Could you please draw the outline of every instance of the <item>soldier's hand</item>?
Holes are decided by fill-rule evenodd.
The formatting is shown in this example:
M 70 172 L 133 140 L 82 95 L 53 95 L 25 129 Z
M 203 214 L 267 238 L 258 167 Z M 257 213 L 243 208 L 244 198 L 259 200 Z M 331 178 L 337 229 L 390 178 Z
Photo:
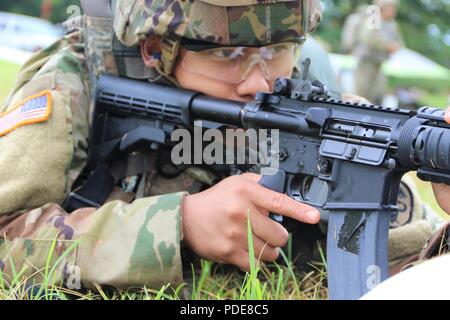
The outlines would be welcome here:
M 279 248 L 284 246 L 288 240 L 288 232 L 282 225 L 270 219 L 269 212 L 275 213 L 289 217 L 305 223 L 314 224 L 319 222 L 321 216 L 317 210 L 309 206 L 297 202 L 287 196 L 262 187 L 258 182 L 262 177 L 254 174 L 246 174 L 239 176 L 235 176 L 225 179 L 215 186 L 203 192 L 185 197 L 182 220 L 184 239 L 190 248 L 201 257 L 221 263 L 232 264 L 246 271 L 250 270 L 247 234 L 247 212 L 249 212 L 253 234 L 255 257 L 264 261 L 275 261 L 279 254 Z
M 365 104 L 371 104 L 366 98 L 356 95 L 349 93 L 342 93 L 342 100 L 347 102 Z
M 450 106 L 449 106 L 445 115 L 445 119 L 448 124 L 450 124 Z
M 441 208 L 449 214 L 450 214 L 450 186 L 442 184 L 433 184 L 433 188 L 436 199 Z M 450 105 L 446 113 L 445 118 L 446 122 L 450 124 Z

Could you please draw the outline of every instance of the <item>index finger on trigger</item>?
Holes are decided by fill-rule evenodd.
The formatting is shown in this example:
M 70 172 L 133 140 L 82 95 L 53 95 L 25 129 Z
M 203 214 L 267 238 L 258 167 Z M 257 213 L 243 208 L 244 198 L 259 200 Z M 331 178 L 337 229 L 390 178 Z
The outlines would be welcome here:
M 318 223 L 320 220 L 320 213 L 314 208 L 310 206 L 294 200 L 287 196 L 287 195 L 276 192 L 257 184 L 254 188 L 251 189 L 252 195 L 252 199 L 255 205 L 268 211 L 288 217 L 305 223 L 314 224 Z

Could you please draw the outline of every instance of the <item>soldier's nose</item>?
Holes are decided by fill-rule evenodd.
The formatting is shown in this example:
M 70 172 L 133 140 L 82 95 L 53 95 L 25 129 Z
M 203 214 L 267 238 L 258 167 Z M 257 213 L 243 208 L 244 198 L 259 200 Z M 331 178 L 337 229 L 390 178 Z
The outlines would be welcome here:
M 249 100 L 254 99 L 257 92 L 270 92 L 270 85 L 268 81 L 264 76 L 263 72 L 259 66 L 254 66 L 252 70 L 248 74 L 245 80 L 244 80 L 236 87 L 236 92 L 239 97 L 244 98 Z

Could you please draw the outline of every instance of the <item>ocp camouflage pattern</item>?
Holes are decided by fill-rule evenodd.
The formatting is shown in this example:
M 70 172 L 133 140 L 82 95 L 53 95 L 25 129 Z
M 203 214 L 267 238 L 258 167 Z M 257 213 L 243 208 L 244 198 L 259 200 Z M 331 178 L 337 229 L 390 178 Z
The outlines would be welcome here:
M 8 111 L 19 102 L 44 90 L 50 90 L 53 102 L 51 117 L 46 122 L 23 126 L 0 138 L 0 242 L 0 273 L 6 283 L 12 283 L 19 273 L 18 282 L 24 277 L 37 283 L 43 283 L 45 277 L 55 286 L 66 286 L 73 289 L 86 288 L 95 289 L 96 284 L 113 286 L 118 288 L 147 287 L 158 290 L 169 283 L 176 287 L 183 282 L 180 244 L 182 240 L 181 219 L 181 210 L 185 192 L 168 193 L 158 196 L 140 198 L 130 203 L 120 200 L 125 197 L 111 195 L 106 204 L 99 208 L 82 208 L 70 214 L 61 207 L 65 197 L 86 164 L 89 147 L 89 103 L 92 84 L 88 76 L 88 59 L 98 60 L 99 56 L 86 57 L 86 46 L 80 32 L 76 32 L 62 38 L 52 46 L 33 55 L 20 70 L 16 84 L 9 97 L 0 108 L 0 115 Z
M 115 9 L 115 31 L 118 39 L 128 46 L 133 46 L 150 36 L 155 35 L 172 38 L 185 38 L 206 41 L 224 45 L 256 46 L 298 39 L 314 29 L 320 21 L 321 9 L 319 0 L 283 0 L 279 1 L 267 0 L 196 0 L 177 1 L 169 0 L 118 0 Z

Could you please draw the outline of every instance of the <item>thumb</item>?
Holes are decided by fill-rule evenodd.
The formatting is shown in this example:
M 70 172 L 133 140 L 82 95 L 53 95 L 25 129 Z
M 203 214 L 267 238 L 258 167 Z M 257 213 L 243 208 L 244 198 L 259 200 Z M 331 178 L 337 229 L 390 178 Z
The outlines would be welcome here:
M 450 123 L 450 106 L 447 110 L 447 111 L 445 115 L 445 120 L 449 125 Z

